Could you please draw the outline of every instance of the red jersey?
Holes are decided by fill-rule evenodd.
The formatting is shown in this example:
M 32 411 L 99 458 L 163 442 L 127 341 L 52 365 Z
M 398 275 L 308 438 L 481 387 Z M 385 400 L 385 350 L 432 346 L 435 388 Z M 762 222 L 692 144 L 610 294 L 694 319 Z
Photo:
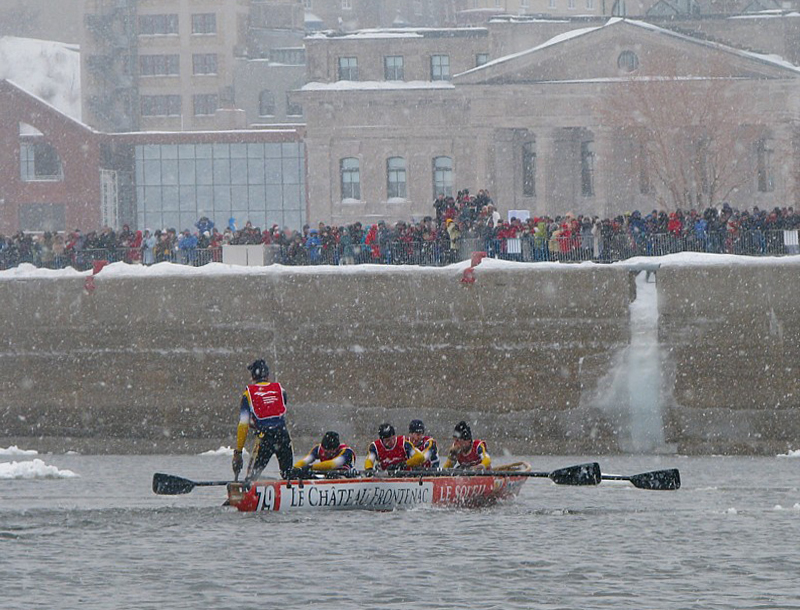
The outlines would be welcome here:
M 459 466 L 464 467 L 471 467 L 480 464 L 486 450 L 486 446 L 484 441 L 476 439 L 472 441 L 472 445 L 470 449 L 467 453 L 457 453 L 456 458 Z
M 378 464 L 381 469 L 386 470 L 390 466 L 400 464 L 406 461 L 408 457 L 405 445 L 407 441 L 404 436 L 397 436 L 395 444 L 392 449 L 386 449 L 381 440 L 377 440 L 372 444 L 375 448 L 378 460 Z
M 280 384 L 276 382 L 263 382 L 248 385 L 245 392 L 248 398 L 251 413 L 255 420 L 256 425 L 260 421 L 270 418 L 281 417 L 286 413 L 286 406 L 284 400 L 284 391 Z

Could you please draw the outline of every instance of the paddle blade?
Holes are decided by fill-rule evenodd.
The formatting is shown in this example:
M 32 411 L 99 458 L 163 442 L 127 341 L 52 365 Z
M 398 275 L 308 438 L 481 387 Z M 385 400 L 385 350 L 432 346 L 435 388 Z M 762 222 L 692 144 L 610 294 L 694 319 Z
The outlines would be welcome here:
M 559 469 L 553 471 L 549 474 L 549 478 L 557 484 L 566 485 L 596 485 L 600 483 L 601 479 L 601 473 L 599 463 L 595 462 L 593 463 L 582 464 Z
M 653 490 L 675 490 L 679 489 L 681 485 L 680 476 L 678 469 L 668 469 L 664 470 L 654 471 L 633 475 L 629 478 L 630 482 L 637 488 Z
M 193 481 L 177 476 L 161 473 L 155 473 L 153 477 L 152 488 L 154 493 L 161 495 L 175 495 L 186 494 L 192 491 L 195 486 Z

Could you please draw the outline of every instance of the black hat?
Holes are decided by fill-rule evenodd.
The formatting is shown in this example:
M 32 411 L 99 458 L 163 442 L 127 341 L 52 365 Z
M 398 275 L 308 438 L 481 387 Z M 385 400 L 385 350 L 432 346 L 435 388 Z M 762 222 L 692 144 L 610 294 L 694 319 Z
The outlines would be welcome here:
M 455 427 L 453 437 L 462 440 L 472 440 L 472 435 L 471 430 L 468 424 L 464 421 L 460 421 Z
M 420 419 L 415 419 L 410 422 L 409 427 L 409 433 L 425 433 L 425 428 L 424 423 Z
M 384 423 L 379 426 L 379 433 L 378 431 L 379 438 L 383 439 L 391 437 L 396 435 L 395 429 L 392 425 L 388 423 Z
M 329 451 L 333 450 L 339 447 L 340 443 L 340 438 L 338 433 L 334 431 L 329 431 L 324 434 L 321 443 L 322 448 Z
M 247 367 L 251 373 L 253 380 L 258 380 L 267 378 L 269 374 L 269 369 L 266 363 L 263 359 L 257 359 L 252 364 Z

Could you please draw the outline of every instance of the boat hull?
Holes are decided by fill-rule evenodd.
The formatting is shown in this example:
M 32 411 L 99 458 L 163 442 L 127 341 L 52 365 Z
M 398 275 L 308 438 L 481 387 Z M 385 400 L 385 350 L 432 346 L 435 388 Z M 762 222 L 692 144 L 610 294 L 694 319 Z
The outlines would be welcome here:
M 266 511 L 281 512 L 317 510 L 373 510 L 384 511 L 424 506 L 479 507 L 489 505 L 501 500 L 516 496 L 525 480 L 524 476 L 488 476 L 443 476 L 404 478 L 317 479 L 302 481 L 257 481 L 246 490 L 241 484 L 230 484 L 228 488 L 228 503 L 242 512 Z

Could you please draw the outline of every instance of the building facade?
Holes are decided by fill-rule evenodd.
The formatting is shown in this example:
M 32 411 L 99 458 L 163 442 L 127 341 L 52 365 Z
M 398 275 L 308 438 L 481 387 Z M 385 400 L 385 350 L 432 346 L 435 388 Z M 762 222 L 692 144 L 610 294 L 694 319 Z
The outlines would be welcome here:
M 646 163 L 659 136 L 655 126 L 629 122 L 642 109 L 614 107 L 615 101 L 632 85 L 667 79 L 685 96 L 687 108 L 708 104 L 722 85 L 732 120 L 711 130 L 685 109 L 686 123 L 676 126 L 687 134 L 685 141 L 671 143 L 674 153 L 663 163 L 688 156 L 697 157 L 705 177 L 694 178 L 692 206 L 720 204 L 720 157 L 711 157 L 712 142 L 732 141 L 739 181 L 724 194 L 726 200 L 742 208 L 792 205 L 797 198 L 796 151 L 798 69 L 784 61 L 678 33 L 645 23 L 620 20 L 581 23 L 543 42 L 537 19 L 527 23 L 533 45 L 499 57 L 487 50 L 498 46 L 484 34 L 465 39 L 440 35 L 435 43 L 423 33 L 398 39 L 388 34 L 378 47 L 377 35 L 347 36 L 320 35 L 307 41 L 309 82 L 301 93 L 306 114 L 310 218 L 338 223 L 369 219 L 408 219 L 432 214 L 431 200 L 439 193 L 455 195 L 457 190 L 487 188 L 501 211 L 528 210 L 533 214 L 583 213 L 610 216 L 633 210 L 671 209 L 685 205 L 657 186 L 659 168 Z M 443 81 L 432 55 L 450 56 L 451 74 Z M 409 69 L 403 80 L 386 67 L 399 56 Z M 469 59 L 486 50 L 489 57 L 476 66 Z M 526 37 L 514 24 L 517 48 Z M 707 131 L 705 139 L 692 143 L 691 134 Z

